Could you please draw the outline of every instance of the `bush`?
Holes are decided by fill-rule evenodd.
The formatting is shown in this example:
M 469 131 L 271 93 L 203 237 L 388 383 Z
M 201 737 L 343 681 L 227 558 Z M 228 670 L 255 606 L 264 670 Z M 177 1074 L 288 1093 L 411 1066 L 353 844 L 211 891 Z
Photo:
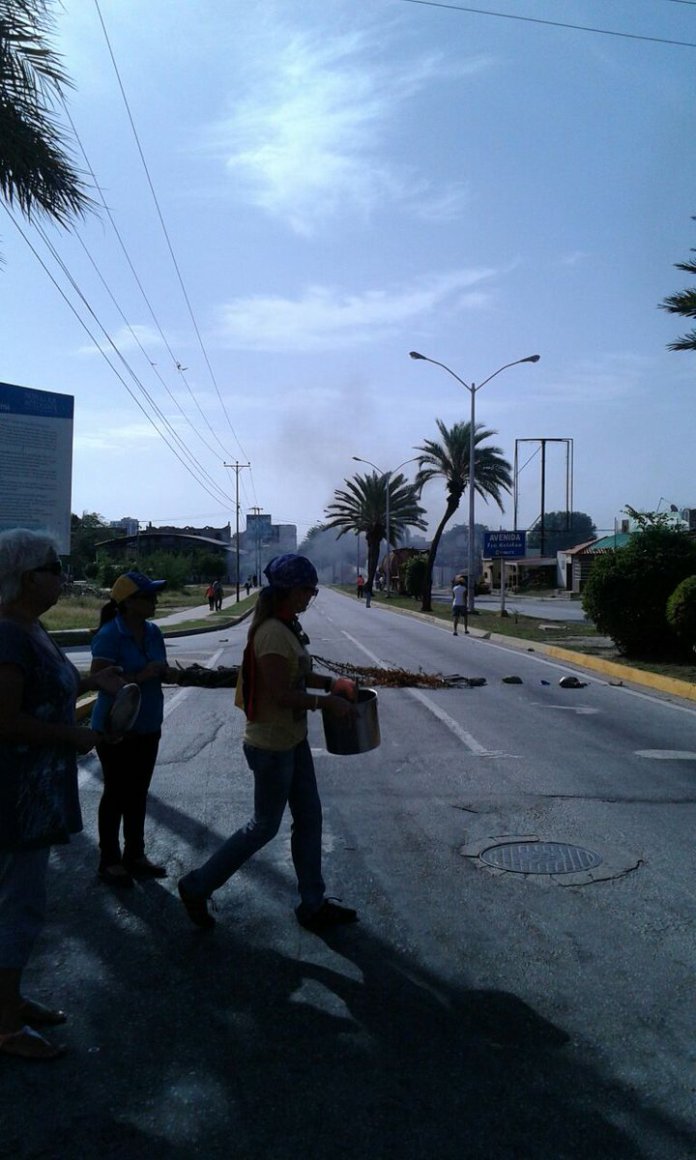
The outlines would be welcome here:
M 403 568 L 404 576 L 404 585 L 406 594 L 417 599 L 422 599 L 426 583 L 428 571 L 427 557 L 421 555 L 413 557 L 407 560 Z
M 682 530 L 657 526 L 649 526 L 633 535 L 625 547 L 599 555 L 593 564 L 583 592 L 582 607 L 599 632 L 607 634 L 627 657 L 648 660 L 670 660 L 683 656 L 684 646 L 668 623 L 666 610 L 668 599 L 681 582 L 696 573 L 696 542 Z
M 666 611 L 667 620 L 675 634 L 690 648 L 696 645 L 696 575 L 692 575 L 681 582 L 669 598 Z

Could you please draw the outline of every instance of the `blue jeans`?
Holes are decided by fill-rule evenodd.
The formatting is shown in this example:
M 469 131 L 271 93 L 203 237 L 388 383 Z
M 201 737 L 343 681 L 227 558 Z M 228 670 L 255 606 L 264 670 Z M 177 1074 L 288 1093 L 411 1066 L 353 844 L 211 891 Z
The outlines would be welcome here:
M 287 804 L 292 814 L 291 851 L 301 902 L 311 911 L 316 910 L 324 900 L 325 887 L 321 870 L 322 810 L 317 788 L 313 760 L 307 738 L 291 750 L 279 751 L 263 750 L 244 743 L 244 754 L 254 777 L 254 812 L 251 819 L 222 844 L 206 863 L 182 878 L 184 891 L 195 897 L 208 897 L 228 880 L 253 854 L 264 846 L 277 834 Z

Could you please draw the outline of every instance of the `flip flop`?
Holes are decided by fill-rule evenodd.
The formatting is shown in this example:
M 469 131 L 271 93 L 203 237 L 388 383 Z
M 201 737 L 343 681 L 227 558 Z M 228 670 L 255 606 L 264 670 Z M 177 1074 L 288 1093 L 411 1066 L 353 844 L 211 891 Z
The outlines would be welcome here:
M 55 1026 L 63 1024 L 67 1021 L 67 1015 L 61 1010 L 51 1008 L 37 1001 L 24 999 L 20 1011 L 20 1016 L 27 1025 L 34 1028 L 44 1026 Z
M 28 1026 L 24 1026 L 16 1032 L 0 1034 L 0 1054 L 5 1054 L 32 1060 L 46 1061 L 55 1059 L 65 1054 L 66 1049 L 64 1045 L 56 1045 L 52 1043 L 37 1031 Z

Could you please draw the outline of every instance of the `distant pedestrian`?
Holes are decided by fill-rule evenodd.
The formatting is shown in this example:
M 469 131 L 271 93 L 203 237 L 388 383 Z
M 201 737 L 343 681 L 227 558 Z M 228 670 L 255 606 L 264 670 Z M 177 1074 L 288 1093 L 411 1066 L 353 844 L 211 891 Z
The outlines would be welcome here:
M 245 592 L 247 597 L 249 596 L 251 588 L 251 582 L 250 578 L 247 578 L 247 579 L 244 586 L 245 588 Z
M 214 593 L 214 607 L 215 611 L 221 611 L 224 593 L 220 580 L 215 580 L 213 585 Z
M 209 603 L 209 608 L 211 612 L 214 611 L 215 603 L 215 591 L 213 581 L 208 586 L 206 593 L 206 597 Z
M 364 578 L 362 574 L 358 572 L 357 581 L 357 596 L 359 599 L 363 597 L 364 586 L 365 584 Z
M 371 606 L 372 593 L 372 589 L 370 585 L 366 584 L 364 588 L 365 607 L 368 608 Z
M 461 577 L 457 577 L 453 582 L 452 614 L 453 618 L 453 635 L 457 636 L 460 618 L 463 618 L 465 634 L 468 634 L 468 582 Z

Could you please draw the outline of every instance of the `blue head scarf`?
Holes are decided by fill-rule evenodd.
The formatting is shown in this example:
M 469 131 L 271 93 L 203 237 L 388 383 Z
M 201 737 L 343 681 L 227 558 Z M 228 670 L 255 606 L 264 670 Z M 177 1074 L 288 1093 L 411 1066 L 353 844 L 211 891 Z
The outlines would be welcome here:
M 287 553 L 273 558 L 264 570 L 264 574 L 272 588 L 289 590 L 296 587 L 315 587 L 318 580 L 317 572 L 310 560 L 305 557 L 292 553 Z

